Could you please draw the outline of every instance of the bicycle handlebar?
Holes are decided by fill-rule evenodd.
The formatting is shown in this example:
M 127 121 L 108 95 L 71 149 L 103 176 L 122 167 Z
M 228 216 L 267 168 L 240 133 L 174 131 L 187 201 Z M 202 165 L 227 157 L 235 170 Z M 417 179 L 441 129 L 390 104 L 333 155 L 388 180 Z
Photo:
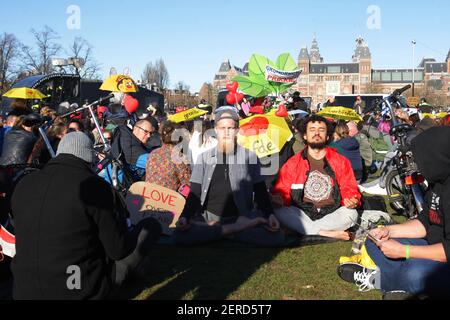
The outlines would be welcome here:
M 394 96 L 398 96 L 402 94 L 404 92 L 408 90 L 412 87 L 411 85 L 407 85 L 407 86 L 402 87 L 404 88 L 397 89 L 394 91 L 392 95 Z
M 63 115 L 61 115 L 61 117 L 65 117 L 70 116 L 70 115 L 81 111 L 86 109 L 90 107 L 93 107 L 99 105 L 108 100 L 109 100 L 114 97 L 114 94 L 112 93 L 105 97 L 102 97 L 96 101 L 88 105 L 83 106 L 76 109 Z

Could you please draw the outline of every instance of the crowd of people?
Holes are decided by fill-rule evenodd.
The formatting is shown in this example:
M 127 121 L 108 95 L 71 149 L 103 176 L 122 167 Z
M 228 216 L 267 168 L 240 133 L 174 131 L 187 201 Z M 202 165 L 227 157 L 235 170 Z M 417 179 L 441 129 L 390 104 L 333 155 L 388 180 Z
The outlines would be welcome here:
M 5 226 L 12 222 L 16 239 L 16 253 L 11 266 L 14 280 L 14 299 L 105 299 L 114 287 L 119 286 L 131 275 L 138 273 L 147 262 L 145 256 L 161 235 L 161 227 L 155 219 L 147 218 L 134 225 L 130 222 L 122 191 L 135 182 L 145 181 L 179 192 L 186 197 L 186 204 L 172 236 L 174 244 L 182 246 L 203 244 L 223 239 L 264 247 L 283 247 L 287 232 L 350 241 L 363 201 L 360 186 L 386 162 L 376 150 L 393 150 L 396 143 L 389 134 L 391 121 L 388 116 L 370 114 L 364 115 L 364 104 L 360 99 L 355 102 L 355 109 L 364 116 L 361 122 L 328 119 L 311 112 L 299 94 L 287 101 L 289 110 L 302 110 L 301 116 L 286 118 L 294 138 L 286 143 L 276 158 L 278 169 L 276 175 L 265 175 L 263 169 L 268 160 L 237 144 L 241 119 L 252 115 L 252 106 L 246 99 L 240 106 L 225 106 L 216 109 L 212 116 L 176 124 L 162 117 L 128 115 L 108 118 L 105 111 L 100 133 L 91 118 L 76 114 L 72 117 L 62 117 L 50 108 L 42 108 L 39 116 L 20 101 L 14 103 L 0 130 L 0 185 L 2 189 L 0 223 Z M 344 280 L 385 292 L 403 292 L 409 295 L 442 295 L 448 293 L 450 274 L 448 259 L 450 255 L 450 208 L 447 203 L 449 189 L 450 165 L 450 116 L 437 120 L 410 115 L 398 107 L 395 114 L 399 121 L 412 125 L 408 139 L 420 170 L 428 181 L 427 206 L 418 218 L 401 225 L 390 225 L 372 230 L 366 244 L 367 251 L 378 268 L 373 269 L 354 263 L 340 265 L 339 274 Z M 109 157 L 121 161 L 120 170 L 116 173 L 110 161 L 99 169 L 98 164 Z M 72 266 L 79 268 L 81 278 L 70 286 L 68 280 Z M 47 131 L 48 142 L 37 132 L 50 119 L 52 124 Z M 41 169 L 23 176 L 23 166 L 30 166 Z M 111 148 L 110 152 L 103 152 L 104 139 Z M 270 99 L 265 99 L 264 108 L 270 108 Z M 112 188 L 118 184 L 124 189 Z

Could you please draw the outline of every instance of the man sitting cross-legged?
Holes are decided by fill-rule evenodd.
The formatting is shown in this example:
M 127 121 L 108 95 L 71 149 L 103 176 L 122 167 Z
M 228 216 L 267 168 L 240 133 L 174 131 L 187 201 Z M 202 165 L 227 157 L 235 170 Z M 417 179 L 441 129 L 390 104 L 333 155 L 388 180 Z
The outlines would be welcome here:
M 314 115 L 301 123 L 298 129 L 307 147 L 290 159 L 281 169 L 278 180 L 272 191 L 272 201 L 276 207 L 275 214 L 282 225 L 303 235 L 317 235 L 344 240 L 350 240 L 350 235 L 345 230 L 353 226 L 357 218 L 357 209 L 360 204 L 361 196 L 357 188 L 357 183 L 349 160 L 340 154 L 334 149 L 327 146 L 333 133 L 332 128 L 325 118 Z
M 201 154 L 193 170 L 191 178 L 191 190 L 184 210 L 177 224 L 177 228 L 173 236 L 176 243 L 187 245 L 206 243 L 226 237 L 236 241 L 261 246 L 279 246 L 283 244 L 285 238 L 279 228 L 279 223 L 274 214 L 264 180 L 260 173 L 261 169 L 260 164 L 255 154 L 236 144 L 239 127 L 239 117 L 234 107 L 222 107 L 215 113 L 215 126 L 218 142 L 218 146 Z M 253 198 L 262 212 L 254 210 Z

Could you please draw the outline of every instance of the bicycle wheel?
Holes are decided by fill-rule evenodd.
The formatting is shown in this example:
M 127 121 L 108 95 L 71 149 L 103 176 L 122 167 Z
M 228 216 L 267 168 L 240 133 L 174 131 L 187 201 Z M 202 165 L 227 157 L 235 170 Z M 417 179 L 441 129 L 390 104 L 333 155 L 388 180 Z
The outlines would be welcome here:
M 411 195 L 406 188 L 397 170 L 391 170 L 386 176 L 386 189 L 388 197 L 388 200 L 391 206 L 398 214 L 411 218 L 415 216 L 415 207 L 413 203 L 413 199 Z

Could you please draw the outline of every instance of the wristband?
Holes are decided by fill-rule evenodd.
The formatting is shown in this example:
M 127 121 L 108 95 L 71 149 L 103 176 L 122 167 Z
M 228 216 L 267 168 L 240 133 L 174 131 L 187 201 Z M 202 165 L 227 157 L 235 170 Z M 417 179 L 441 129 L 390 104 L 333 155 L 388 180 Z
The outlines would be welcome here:
M 407 260 L 410 259 L 410 245 L 406 245 L 406 256 L 405 256 Z

